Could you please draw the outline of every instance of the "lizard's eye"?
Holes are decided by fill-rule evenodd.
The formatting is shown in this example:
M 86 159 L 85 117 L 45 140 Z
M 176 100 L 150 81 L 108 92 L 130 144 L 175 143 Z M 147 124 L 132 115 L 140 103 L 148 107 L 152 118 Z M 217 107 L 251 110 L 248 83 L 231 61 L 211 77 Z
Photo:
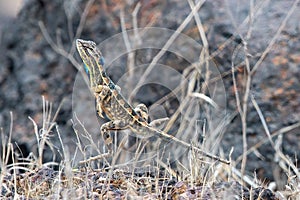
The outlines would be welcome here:
M 91 48 L 87 48 L 88 53 L 89 55 L 93 55 L 93 49 Z

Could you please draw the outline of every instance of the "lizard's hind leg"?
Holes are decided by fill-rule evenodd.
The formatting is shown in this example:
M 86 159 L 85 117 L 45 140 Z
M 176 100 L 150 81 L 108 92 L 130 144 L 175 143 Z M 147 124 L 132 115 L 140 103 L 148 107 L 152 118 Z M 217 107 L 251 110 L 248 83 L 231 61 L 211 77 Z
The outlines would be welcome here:
M 112 153 L 113 151 L 112 145 L 113 141 L 110 132 L 112 130 L 121 130 L 126 129 L 130 126 L 127 124 L 126 124 L 124 120 L 114 120 L 104 123 L 101 127 L 101 134 L 104 141 L 105 146 L 108 148 L 109 153 Z

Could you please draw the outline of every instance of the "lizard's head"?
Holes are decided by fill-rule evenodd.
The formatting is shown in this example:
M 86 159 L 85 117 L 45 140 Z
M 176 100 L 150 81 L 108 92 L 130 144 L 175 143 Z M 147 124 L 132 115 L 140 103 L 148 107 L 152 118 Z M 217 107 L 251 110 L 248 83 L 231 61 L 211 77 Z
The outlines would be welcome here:
M 83 39 L 77 39 L 76 42 L 76 46 L 81 58 L 82 59 L 84 63 L 84 67 L 86 72 L 89 76 L 91 79 L 91 76 L 97 74 L 99 71 L 99 67 L 102 67 L 104 64 L 104 60 L 101 53 L 97 47 L 95 42 L 91 41 L 81 40 Z

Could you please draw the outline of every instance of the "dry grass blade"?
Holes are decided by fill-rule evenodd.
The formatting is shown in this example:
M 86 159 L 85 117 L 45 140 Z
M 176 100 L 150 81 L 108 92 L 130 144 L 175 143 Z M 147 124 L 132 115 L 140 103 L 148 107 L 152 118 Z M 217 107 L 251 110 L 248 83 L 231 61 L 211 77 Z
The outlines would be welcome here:
M 52 104 L 47 101 L 44 97 L 42 97 L 43 103 L 43 122 L 42 126 L 40 130 L 39 131 L 38 126 L 34 120 L 30 117 L 28 117 L 33 124 L 34 128 L 34 132 L 37 140 L 38 146 L 38 160 L 37 164 L 40 168 L 43 164 L 43 154 L 45 147 L 46 143 L 51 149 L 52 147 L 51 143 L 49 143 L 49 139 L 51 132 L 53 128 L 56 124 L 56 119 L 63 103 L 63 100 L 60 104 L 56 112 L 52 118 Z
M 255 100 L 253 95 L 249 96 L 251 97 L 251 100 L 259 116 L 264 128 L 268 138 L 273 147 L 275 146 L 273 141 L 269 130 L 266 122 L 264 118 L 263 114 L 256 101 L 257 100 Z
M 216 109 L 220 108 L 219 107 L 211 98 L 201 93 L 198 93 L 194 92 L 190 94 L 190 96 L 202 99 L 204 100 L 211 105 Z
M 196 22 L 199 34 L 200 34 L 201 40 L 202 40 L 205 51 L 209 52 L 208 51 L 209 45 L 207 39 L 200 17 L 196 9 L 195 10 L 195 5 L 193 1 L 192 0 L 188 0 L 188 2 L 190 6 L 191 10 L 192 8 L 192 13 Z M 209 54 L 210 53 L 206 54 L 209 55 Z
M 287 133 L 295 129 L 300 127 L 300 122 L 299 122 L 297 123 L 296 123 L 292 125 L 285 127 L 282 128 L 277 131 L 275 131 L 275 132 L 271 134 L 271 138 L 272 138 L 279 135 L 284 134 L 289 134 Z M 256 144 L 250 148 L 248 149 L 247 154 L 249 154 L 255 151 L 257 151 L 257 149 L 269 141 L 269 138 L 267 138 L 263 140 Z M 236 159 L 236 161 L 237 163 L 241 161 L 242 160 L 242 156 L 241 156 Z
M 13 127 L 13 114 L 14 113 L 10 112 L 10 120 L 11 118 L 10 124 L 10 128 L 7 140 L 6 137 L 5 139 L 3 128 L 0 129 L 1 133 L 2 149 L 2 154 L 0 160 L 0 167 L 1 171 L 0 176 L 0 196 L 2 193 L 2 191 L 4 188 L 2 185 L 4 181 L 4 177 L 7 172 L 8 166 L 9 168 L 8 163 L 10 155 L 14 160 L 14 154 L 13 149 L 11 144 L 11 140 Z M 14 180 L 16 180 L 16 176 L 14 176 Z M 16 189 L 16 185 L 14 185 L 15 190 Z

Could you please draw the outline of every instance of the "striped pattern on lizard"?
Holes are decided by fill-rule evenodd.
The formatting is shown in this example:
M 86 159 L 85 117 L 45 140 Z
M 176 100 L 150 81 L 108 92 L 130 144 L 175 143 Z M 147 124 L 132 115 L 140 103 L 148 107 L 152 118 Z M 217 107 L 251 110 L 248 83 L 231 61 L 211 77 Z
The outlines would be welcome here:
M 76 46 L 80 56 L 84 64 L 85 69 L 89 77 L 89 86 L 95 97 L 96 101 L 96 107 L 98 115 L 103 118 L 103 113 L 111 120 L 103 124 L 100 129 L 101 134 L 110 153 L 112 152 L 112 139 L 110 135 L 110 130 L 119 130 L 130 129 L 138 136 L 155 135 L 164 140 L 171 140 L 188 148 L 192 146 L 190 144 L 151 126 L 148 122 L 148 109 L 144 104 L 140 104 L 134 109 L 121 94 L 119 86 L 115 85 L 111 79 L 108 76 L 104 69 L 104 60 L 100 51 L 94 42 L 80 39 L 76 39 Z M 193 147 L 194 150 L 208 157 L 224 163 L 229 164 L 229 161 L 220 158 L 211 154 L 207 153 L 196 147 Z

